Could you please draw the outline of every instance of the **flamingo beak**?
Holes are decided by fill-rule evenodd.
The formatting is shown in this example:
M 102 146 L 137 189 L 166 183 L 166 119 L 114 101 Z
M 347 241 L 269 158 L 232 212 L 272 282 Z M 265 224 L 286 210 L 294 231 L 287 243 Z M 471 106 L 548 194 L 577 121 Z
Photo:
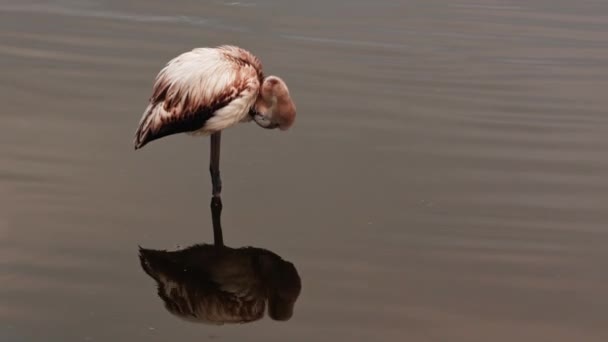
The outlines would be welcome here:
M 256 123 L 259 126 L 266 129 L 274 129 L 280 126 L 279 125 L 279 124 L 274 122 L 267 117 L 267 116 L 257 113 L 253 115 L 253 119 Z

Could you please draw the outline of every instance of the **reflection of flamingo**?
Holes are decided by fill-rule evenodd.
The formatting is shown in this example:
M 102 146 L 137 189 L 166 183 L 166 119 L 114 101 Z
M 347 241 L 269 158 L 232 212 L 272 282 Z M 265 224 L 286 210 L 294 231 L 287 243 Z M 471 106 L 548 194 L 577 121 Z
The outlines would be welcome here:
M 294 265 L 274 253 L 264 249 L 251 247 L 234 248 L 204 244 L 192 246 L 178 251 L 163 251 L 140 248 L 140 260 L 143 270 L 156 281 L 158 288 L 157 292 L 169 312 L 183 319 L 196 322 L 215 324 L 252 322 L 263 318 L 267 307 L 268 316 L 274 320 L 285 321 L 292 317 L 295 304 L 301 289 L 301 280 Z
M 221 207 L 211 205 L 214 239 L 214 245 L 204 244 L 196 245 L 177 251 L 164 251 L 139 248 L 140 263 L 144 271 L 157 282 L 159 297 L 164 301 L 166 309 L 173 314 L 187 320 L 214 324 L 251 322 L 261 319 L 268 305 L 268 315 L 275 320 L 285 321 L 292 317 L 295 303 L 301 291 L 301 280 L 294 265 L 272 252 L 264 249 L 251 247 L 231 248 L 223 245 L 222 230 L 220 223 Z
M 150 101 L 140 121 L 134 140 L 135 149 L 139 149 L 150 142 L 168 135 L 183 133 L 194 135 L 211 135 L 210 171 L 212 180 L 214 201 L 211 203 L 221 207 L 221 183 L 219 165 L 221 131 L 238 123 L 253 120 L 260 126 L 269 129 L 278 128 L 285 131 L 292 126 L 295 120 L 296 110 L 285 82 L 277 76 L 264 76 L 260 60 L 248 51 L 234 46 L 224 45 L 214 48 L 197 48 L 175 57 L 157 75 Z

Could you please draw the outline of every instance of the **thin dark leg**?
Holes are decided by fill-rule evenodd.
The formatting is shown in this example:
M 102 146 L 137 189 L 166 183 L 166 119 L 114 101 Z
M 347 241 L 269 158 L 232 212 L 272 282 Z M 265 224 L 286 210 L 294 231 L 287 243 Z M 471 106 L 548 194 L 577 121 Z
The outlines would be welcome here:
M 223 246 L 223 235 L 221 225 L 221 214 L 223 206 L 221 198 L 222 183 L 221 182 L 219 167 L 220 157 L 220 152 L 221 132 L 211 134 L 210 166 L 210 171 L 212 182 L 212 194 L 211 207 L 214 238 L 214 244 L 217 246 Z
M 220 161 L 220 150 L 221 136 L 221 132 L 218 132 L 211 135 L 210 165 L 210 171 L 212 182 L 212 192 L 213 196 L 218 196 L 221 194 L 222 186 L 220 175 L 219 165 Z

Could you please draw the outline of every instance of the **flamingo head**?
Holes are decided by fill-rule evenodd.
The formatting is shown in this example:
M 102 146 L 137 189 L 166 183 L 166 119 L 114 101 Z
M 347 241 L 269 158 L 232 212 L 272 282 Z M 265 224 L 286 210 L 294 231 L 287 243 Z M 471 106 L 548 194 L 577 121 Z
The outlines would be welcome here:
M 294 124 L 296 113 L 296 107 L 290 96 L 288 88 L 285 82 L 280 78 L 276 76 L 269 76 L 264 79 L 260 89 L 260 94 L 254 106 L 253 120 L 260 126 L 264 128 L 271 129 L 278 128 L 284 131 L 290 128 Z

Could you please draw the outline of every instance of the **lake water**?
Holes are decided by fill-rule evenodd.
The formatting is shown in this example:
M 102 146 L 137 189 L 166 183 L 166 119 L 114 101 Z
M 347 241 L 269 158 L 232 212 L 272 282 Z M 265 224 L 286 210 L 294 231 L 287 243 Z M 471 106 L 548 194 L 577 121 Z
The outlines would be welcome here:
M 0 129 L 0 340 L 4 342 L 31 341 L 489 341 L 607 341 L 608 329 L 608 1 L 531 0 L 291 1 L 266 0 L 236 1 L 2 0 L 0 4 Z M 157 293 L 156 284 L 141 268 L 137 247 L 172 250 L 213 241 L 209 208 L 208 140 L 175 134 L 135 151 L 131 141 L 157 73 L 169 59 L 192 48 L 229 43 L 245 47 L 260 57 L 268 74 L 277 74 L 287 81 L 299 112 L 295 126 L 288 132 L 266 131 L 251 123 L 226 130 L 222 138 L 223 218 L 225 243 L 232 247 L 253 246 L 271 251 L 296 265 L 302 288 L 290 320 L 278 322 L 267 317 L 251 324 L 214 326 L 189 322 L 168 313 Z

